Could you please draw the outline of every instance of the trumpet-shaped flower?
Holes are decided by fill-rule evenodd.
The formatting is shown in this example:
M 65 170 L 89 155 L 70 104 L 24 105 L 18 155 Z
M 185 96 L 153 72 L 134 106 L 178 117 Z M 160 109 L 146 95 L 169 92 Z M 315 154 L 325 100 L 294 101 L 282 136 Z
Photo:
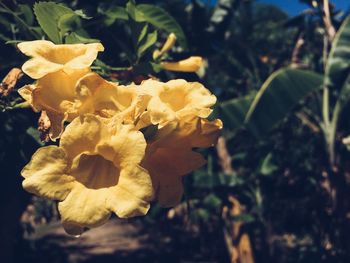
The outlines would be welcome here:
M 204 148 L 211 147 L 215 145 L 220 134 L 223 126 L 221 119 L 215 119 L 214 121 L 210 121 L 206 119 L 192 117 L 190 118 L 181 120 L 176 126 L 170 123 L 157 131 L 149 143 L 153 147 L 182 148 L 186 148 L 190 149 L 195 148 Z
M 192 151 L 188 149 L 174 148 L 157 148 L 155 149 L 149 149 L 146 154 L 146 156 L 142 164 L 149 172 L 151 176 L 153 185 L 158 203 L 163 207 L 171 207 L 177 205 L 181 200 L 183 193 L 183 186 L 182 177 L 194 170 L 204 165 L 206 162 L 201 154 Z
M 93 73 L 90 73 L 80 80 L 76 88 L 77 100 L 76 107 L 79 113 L 79 114 L 88 113 L 94 113 L 106 118 L 120 118 L 124 123 L 133 124 L 145 110 L 150 96 L 144 93 L 135 85 L 131 85 L 125 86 L 116 84 L 105 80 L 97 74 Z
M 35 85 L 28 85 L 18 90 L 20 95 L 29 102 L 36 111 L 45 110 L 51 123 L 50 136 L 53 140 L 60 137 L 63 130 L 63 125 L 64 121 L 71 121 L 78 116 L 87 113 L 92 113 L 106 118 L 115 117 L 119 117 L 125 123 L 133 123 L 136 118 L 143 112 L 147 105 L 149 95 L 142 94 L 135 86 L 122 86 L 105 80 L 97 74 L 91 72 L 87 69 L 83 69 L 67 73 L 62 70 L 49 74 L 38 80 Z
M 167 39 L 160 51 L 159 50 L 155 50 L 153 53 L 153 59 L 156 59 L 166 53 L 173 47 L 175 43 L 177 38 L 175 34 L 171 32 Z
M 40 111 L 45 110 L 51 123 L 51 126 L 49 134 L 51 139 L 59 138 L 63 130 L 63 125 L 64 121 L 72 121 L 77 115 L 74 105 L 76 97 L 76 93 L 75 91 L 78 80 L 85 76 L 90 70 L 88 69 L 80 69 L 68 73 L 62 70 L 48 74 L 41 78 L 33 85 L 26 85 L 18 90 L 19 93 L 24 99 L 30 103 L 35 111 Z
M 188 58 L 177 62 L 163 62 L 161 63 L 162 67 L 166 70 L 172 71 L 183 72 L 195 72 L 199 70 L 203 65 L 203 58 L 198 56 L 192 56 Z
M 68 73 L 73 70 L 89 68 L 95 59 L 96 59 L 98 52 L 103 51 L 104 47 L 100 43 L 84 44 L 64 44 L 56 45 L 50 41 L 42 40 L 34 40 L 36 41 L 31 41 L 19 43 L 18 46 L 19 50 L 26 55 L 33 58 L 25 62 L 22 68 L 23 72 L 34 79 L 39 79 L 50 73 L 53 73 L 62 70 Z
M 149 94 L 151 97 L 147 107 L 147 111 L 142 118 L 147 119 L 154 125 L 158 124 L 160 128 L 172 121 L 178 121 L 184 118 L 195 117 L 205 118 L 209 116 L 212 111 L 211 108 L 216 102 L 216 97 L 207 89 L 201 84 L 197 82 L 188 82 L 182 79 L 172 80 L 165 83 L 150 79 L 143 82 L 141 86 L 145 93 Z
M 158 130 L 148 143 L 145 158 L 142 164 L 150 173 L 156 193 L 156 197 L 161 206 L 168 207 L 174 206 L 180 202 L 183 192 L 183 188 L 182 177 L 204 165 L 205 161 L 202 155 L 191 150 L 195 147 L 209 147 L 215 144 L 222 128 L 222 122 L 219 120 L 211 121 L 194 117 L 190 119 L 184 120 L 180 122 L 174 127 L 169 127 L 172 123 Z
M 111 129 L 99 118 L 89 114 L 82 117 L 75 118 L 67 127 L 61 138 L 60 146 L 49 146 L 40 148 L 33 156 L 31 161 L 22 169 L 22 175 L 25 179 L 22 184 L 26 190 L 34 194 L 59 201 L 58 207 L 63 225 L 67 232 L 75 235 L 82 233 L 83 229 L 100 226 L 109 218 L 112 212 L 123 218 L 146 214 L 149 208 L 149 203 L 153 197 L 153 190 L 152 183 L 149 173 L 139 165 L 144 156 L 146 145 L 145 140 L 141 132 L 132 130 L 130 126 L 119 124 Z

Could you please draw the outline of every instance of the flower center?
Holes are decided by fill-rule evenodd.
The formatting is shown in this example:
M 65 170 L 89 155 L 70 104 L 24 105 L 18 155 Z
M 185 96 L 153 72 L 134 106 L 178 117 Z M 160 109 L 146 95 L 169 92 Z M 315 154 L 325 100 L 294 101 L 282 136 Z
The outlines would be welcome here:
M 83 154 L 74 159 L 71 171 L 71 175 L 74 176 L 76 180 L 82 184 L 87 188 L 92 189 L 98 189 L 111 187 L 117 185 L 119 179 L 120 171 L 112 162 L 105 159 L 99 155 L 91 155 Z
M 70 61 L 74 59 L 79 56 L 81 56 L 85 54 L 86 50 L 81 48 L 74 48 L 61 46 L 57 48 L 50 50 L 52 51 L 45 54 L 44 53 L 44 57 L 50 61 L 59 64 L 65 64 Z

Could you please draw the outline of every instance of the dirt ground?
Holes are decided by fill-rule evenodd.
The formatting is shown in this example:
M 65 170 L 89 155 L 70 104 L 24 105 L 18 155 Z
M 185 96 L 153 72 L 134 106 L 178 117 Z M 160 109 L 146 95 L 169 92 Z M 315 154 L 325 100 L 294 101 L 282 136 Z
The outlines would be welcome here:
M 58 222 L 48 224 L 41 226 L 32 234 L 19 244 L 16 255 L 16 262 L 55 263 L 98 263 L 121 262 L 125 263 L 130 262 L 164 262 L 168 263 L 175 262 L 185 263 L 198 262 L 205 263 L 228 262 L 225 246 L 220 239 L 218 233 L 200 235 L 187 232 L 180 228 L 176 228 L 169 222 L 162 224 L 151 224 L 143 222 L 140 220 L 121 220 L 113 218 L 104 226 L 87 231 L 81 237 L 72 237 L 66 234 Z

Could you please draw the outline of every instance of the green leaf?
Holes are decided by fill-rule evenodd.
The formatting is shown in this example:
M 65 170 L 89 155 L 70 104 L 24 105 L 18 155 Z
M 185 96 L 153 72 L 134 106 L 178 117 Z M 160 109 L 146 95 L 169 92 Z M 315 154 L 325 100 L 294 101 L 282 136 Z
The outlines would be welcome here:
M 73 32 L 71 33 L 65 37 L 65 43 L 68 44 L 85 43 L 83 44 L 92 43 L 97 43 L 101 41 L 97 39 L 87 38 L 80 35 L 75 32 Z
M 220 207 L 222 203 L 221 199 L 219 197 L 212 193 L 213 194 L 210 194 L 204 198 L 203 203 L 205 206 L 211 209 L 216 209 Z
M 60 31 L 59 24 L 60 19 L 64 16 L 71 15 L 76 15 L 73 10 L 62 5 L 51 2 L 39 2 L 34 5 L 34 12 L 40 26 L 49 38 L 52 41 L 57 44 L 61 44 L 63 39 Z
M 1 26 L 2 24 L 5 29 L 10 30 L 11 26 L 11 24 L 6 17 L 5 17 L 1 15 L 0 16 L 0 24 Z
M 143 13 L 138 10 L 135 5 L 132 1 L 129 1 L 126 6 L 126 10 L 129 15 L 134 21 L 139 22 L 144 22 L 146 21 L 143 15 Z
M 193 173 L 193 186 L 197 188 L 209 189 L 217 187 L 235 187 L 243 185 L 245 183 L 244 179 L 247 179 L 243 177 L 234 173 L 232 174 L 217 173 L 209 174 L 206 171 L 202 170 L 198 170 Z
M 333 42 L 331 50 L 328 59 L 325 72 L 326 72 L 326 79 L 325 85 L 335 87 L 342 84 L 349 73 L 350 69 L 350 16 L 348 16 L 343 23 L 337 33 Z
M 255 97 L 253 102 L 250 107 L 246 117 L 246 123 L 251 132 L 258 137 L 268 132 L 280 121 L 303 99 L 312 92 L 320 89 L 323 83 L 323 76 L 317 73 L 305 70 L 285 68 L 275 72 L 264 83 Z
M 142 41 L 141 42 L 138 47 L 137 53 L 139 58 L 141 58 L 147 50 L 155 44 L 157 40 L 157 31 L 155 31 L 146 35 L 148 36 Z
M 79 17 L 74 13 L 70 13 L 61 16 L 58 21 L 58 26 L 60 33 L 61 36 L 65 36 L 68 32 L 69 33 L 73 32 L 81 28 L 81 22 Z
M 140 33 L 138 37 L 138 44 L 143 40 L 146 35 L 148 31 L 148 24 L 145 24 Z
M 23 42 L 23 40 L 9 40 L 4 43 L 6 44 L 17 44 L 21 42 Z
M 113 6 L 105 11 L 101 10 L 99 10 L 97 11 L 105 16 L 104 21 L 107 27 L 113 24 L 118 20 L 128 20 L 128 14 L 125 8 L 117 6 Z
M 75 10 L 74 13 L 80 17 L 87 20 L 91 19 L 92 17 L 87 16 L 84 12 L 83 10 L 79 9 L 80 10 Z
M 335 109 L 333 113 L 339 115 L 344 107 L 348 102 L 350 97 L 350 73 L 342 85 L 337 101 Z M 337 119 L 340 116 L 336 116 Z
M 6 6 L 5 4 L 0 1 L 0 5 L 4 8 L 0 8 L 0 12 L 4 12 L 12 15 L 16 21 L 17 25 L 21 31 L 23 31 L 27 37 L 30 37 L 39 38 L 40 36 L 30 25 L 19 16 L 19 15 L 24 13 L 20 12 L 15 12 Z M 11 31 L 13 31 L 14 25 L 11 23 L 10 22 L 7 26 L 7 28 L 11 28 Z M 3 22 L 1 17 L 0 19 L 0 23 L 4 24 L 5 26 L 4 20 Z
M 215 35 L 223 35 L 226 31 L 229 25 L 230 25 L 229 21 L 232 19 L 232 15 L 235 10 L 235 5 L 237 5 L 238 0 L 218 0 L 217 2 L 216 0 L 216 5 L 210 19 L 210 25 L 208 29 L 209 32 L 215 33 Z
M 253 216 L 249 214 L 239 214 L 241 215 L 232 216 L 231 218 L 233 222 L 241 222 L 250 223 L 255 221 L 255 220 L 254 216 Z
M 199 209 L 195 209 L 190 215 L 191 220 L 193 220 L 195 222 L 203 221 L 206 222 L 210 220 L 211 212 L 207 210 L 202 208 L 197 208 Z
M 34 21 L 34 16 L 33 12 L 29 6 L 27 5 L 21 4 L 18 6 L 24 18 L 24 21 L 29 25 L 33 25 Z
M 225 129 L 229 129 L 232 131 L 234 131 L 242 127 L 243 127 L 245 118 L 251 104 L 254 98 L 255 93 L 242 97 L 233 99 L 222 103 L 215 109 L 217 117 L 221 118 L 223 121 Z
M 187 48 L 186 38 L 184 33 L 181 27 L 173 17 L 164 10 L 161 8 L 153 5 L 145 4 L 141 4 L 136 6 L 136 9 L 141 13 L 144 20 L 142 21 L 145 21 L 160 29 L 164 30 L 169 33 L 174 33 L 178 39 L 179 43 L 183 48 Z
M 41 140 L 40 137 L 40 133 L 37 128 L 36 130 L 34 127 L 29 127 L 26 131 L 26 133 L 36 141 L 40 146 L 44 146 L 44 144 Z
M 278 166 L 273 162 L 273 157 L 272 153 L 269 153 L 263 160 L 260 167 L 260 173 L 263 175 L 269 175 L 278 170 Z

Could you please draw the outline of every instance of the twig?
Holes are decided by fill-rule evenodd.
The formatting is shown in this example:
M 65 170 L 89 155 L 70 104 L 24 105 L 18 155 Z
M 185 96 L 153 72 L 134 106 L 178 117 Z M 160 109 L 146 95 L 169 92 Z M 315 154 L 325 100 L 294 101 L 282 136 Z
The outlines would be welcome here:
M 301 120 L 303 124 L 310 128 L 314 133 L 318 133 L 320 132 L 320 128 L 309 119 L 308 115 L 304 112 L 299 112 L 295 114 L 297 115 L 296 116 Z

